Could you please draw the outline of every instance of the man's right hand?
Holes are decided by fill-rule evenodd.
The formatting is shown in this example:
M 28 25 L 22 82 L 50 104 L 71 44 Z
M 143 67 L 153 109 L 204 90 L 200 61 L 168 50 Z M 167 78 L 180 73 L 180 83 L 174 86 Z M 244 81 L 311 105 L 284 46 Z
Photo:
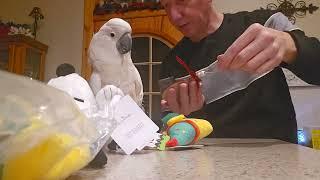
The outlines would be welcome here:
M 162 108 L 167 109 L 168 109 L 173 112 L 181 114 L 188 115 L 193 112 L 199 110 L 203 107 L 204 101 L 204 97 L 201 90 L 201 85 L 199 86 L 198 87 L 197 82 L 193 81 L 188 82 L 184 81 L 182 82 L 178 82 L 172 85 L 166 89 L 163 93 L 161 103 Z

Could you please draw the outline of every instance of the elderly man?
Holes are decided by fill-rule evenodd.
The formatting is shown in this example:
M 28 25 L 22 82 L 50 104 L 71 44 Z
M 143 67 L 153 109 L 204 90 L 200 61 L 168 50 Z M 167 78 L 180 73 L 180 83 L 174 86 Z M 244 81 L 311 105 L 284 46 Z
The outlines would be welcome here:
M 295 113 L 286 80 L 281 67 L 289 69 L 306 82 L 318 85 L 320 84 L 320 44 L 318 39 L 305 36 L 304 32 L 293 26 L 283 14 L 264 10 L 258 10 L 251 12 L 241 12 L 233 14 L 224 14 L 218 11 L 212 4 L 212 0 L 160 0 L 163 5 L 172 24 L 186 36 L 174 47 L 163 62 L 160 75 L 161 80 L 171 76 L 178 77 L 186 75 L 185 69 L 175 60 L 176 55 L 182 58 L 194 70 L 198 70 L 207 66 L 217 59 L 219 68 L 223 70 L 243 70 L 248 72 L 261 74 L 272 70 L 271 72 L 256 81 L 244 90 L 238 91 L 214 102 L 205 105 L 203 96 L 195 81 L 179 83 L 171 86 L 163 91 L 161 105 L 171 111 L 187 115 L 201 117 L 207 119 L 213 123 L 214 129 L 213 137 L 238 138 L 275 138 L 290 142 L 297 143 L 297 127 Z M 197 113 L 197 115 L 189 113 Z

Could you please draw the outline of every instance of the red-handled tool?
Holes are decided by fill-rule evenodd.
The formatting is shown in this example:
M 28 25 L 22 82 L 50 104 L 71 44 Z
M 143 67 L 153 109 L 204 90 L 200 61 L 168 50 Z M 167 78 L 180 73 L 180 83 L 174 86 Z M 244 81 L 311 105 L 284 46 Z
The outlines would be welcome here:
M 190 68 L 182 59 L 177 56 L 176 55 L 176 60 L 177 60 L 179 64 L 181 64 L 184 68 L 189 74 L 196 82 L 198 87 L 199 88 L 201 80 L 194 71 L 190 69 Z

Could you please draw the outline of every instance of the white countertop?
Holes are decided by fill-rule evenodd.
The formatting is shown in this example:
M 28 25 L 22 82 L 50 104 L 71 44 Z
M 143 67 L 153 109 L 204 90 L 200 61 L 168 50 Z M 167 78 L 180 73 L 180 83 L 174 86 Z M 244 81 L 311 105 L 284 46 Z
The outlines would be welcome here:
M 301 180 L 314 179 L 320 180 L 320 151 L 298 145 L 276 140 L 242 139 L 206 139 L 200 143 L 208 145 L 200 149 L 177 151 L 151 151 L 151 150 L 139 152 L 132 155 L 125 155 L 112 153 L 108 154 L 108 163 L 104 169 L 94 170 L 82 170 L 72 176 L 67 180 L 100 180 L 104 179 L 108 180 L 145 179 L 162 179 L 166 180 L 173 179 L 189 180 L 216 179 L 276 179 L 283 180 L 288 179 L 292 180 L 297 179 Z

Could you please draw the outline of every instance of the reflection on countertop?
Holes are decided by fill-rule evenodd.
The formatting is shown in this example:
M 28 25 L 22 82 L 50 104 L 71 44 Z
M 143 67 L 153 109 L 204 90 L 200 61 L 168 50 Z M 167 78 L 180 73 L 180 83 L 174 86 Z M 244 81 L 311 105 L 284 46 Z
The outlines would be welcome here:
M 125 155 L 113 153 L 108 154 L 108 165 L 103 169 L 96 170 L 90 169 L 84 169 L 71 176 L 68 180 L 81 180 L 88 179 L 92 180 L 113 179 L 119 180 L 132 179 L 181 179 L 185 180 L 204 179 L 279 179 L 283 180 L 288 179 L 319 179 L 320 175 L 320 151 L 294 144 L 272 139 L 205 139 L 199 143 L 206 145 L 199 149 L 184 150 L 176 151 L 155 151 L 149 150 L 138 152 L 132 155 Z

